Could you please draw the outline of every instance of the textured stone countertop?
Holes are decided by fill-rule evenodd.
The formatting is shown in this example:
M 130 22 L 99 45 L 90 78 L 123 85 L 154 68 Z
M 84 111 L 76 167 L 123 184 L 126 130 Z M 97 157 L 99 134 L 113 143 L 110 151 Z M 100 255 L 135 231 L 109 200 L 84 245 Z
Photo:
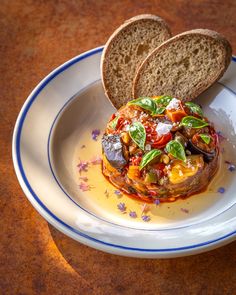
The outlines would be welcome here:
M 206 27 L 223 33 L 230 41 L 236 55 L 236 1 L 201 0 L 195 1 L 180 0 L 172 1 L 123 1 L 35 0 L 0 0 L 0 114 L 1 118 L 0 133 L 1 156 L 0 160 L 1 178 L 0 195 L 1 228 L 0 243 L 0 294 L 112 294 L 194 294 L 229 295 L 236 294 L 236 242 L 210 252 L 190 257 L 162 260 L 145 260 L 114 256 L 94 250 L 72 240 L 58 231 L 46 222 L 34 209 L 24 195 L 14 173 L 11 156 L 11 143 L 14 124 L 23 103 L 30 92 L 44 76 L 59 65 L 82 52 L 105 43 L 111 32 L 126 19 L 141 13 L 153 13 L 161 16 L 169 23 L 174 34 L 187 30 L 200 27 Z

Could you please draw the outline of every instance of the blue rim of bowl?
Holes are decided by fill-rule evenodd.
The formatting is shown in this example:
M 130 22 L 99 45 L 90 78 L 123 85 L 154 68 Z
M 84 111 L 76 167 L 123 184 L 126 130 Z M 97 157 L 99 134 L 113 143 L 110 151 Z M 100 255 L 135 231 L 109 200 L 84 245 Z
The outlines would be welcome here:
M 151 249 L 128 247 L 120 245 L 110 243 L 99 240 L 88 235 L 76 229 L 69 225 L 59 218 L 48 209 L 36 194 L 32 188 L 25 174 L 21 159 L 20 150 L 20 144 L 21 134 L 24 122 L 27 114 L 31 106 L 41 91 L 57 76 L 73 65 L 97 53 L 101 53 L 104 47 L 102 46 L 86 52 L 70 60 L 57 68 L 46 77 L 42 81 L 34 90 L 28 98 L 23 106 L 16 123 L 14 132 L 13 137 L 13 155 L 16 155 L 16 163 L 13 159 L 15 170 L 20 172 L 20 176 L 31 195 L 36 202 L 53 220 L 57 222 L 62 226 L 81 237 L 96 243 L 106 246 L 123 250 L 143 252 L 149 253 L 152 252 L 172 252 L 195 249 L 217 243 L 235 235 L 236 234 L 236 230 L 218 238 L 214 239 L 204 242 L 192 245 L 182 247 L 170 248 L 155 249 Z M 230 90 L 232 93 L 236 94 L 234 91 L 227 86 L 226 88 Z M 232 61 L 236 62 L 236 57 L 232 56 Z M 225 85 L 221 83 L 222 86 L 226 86 Z

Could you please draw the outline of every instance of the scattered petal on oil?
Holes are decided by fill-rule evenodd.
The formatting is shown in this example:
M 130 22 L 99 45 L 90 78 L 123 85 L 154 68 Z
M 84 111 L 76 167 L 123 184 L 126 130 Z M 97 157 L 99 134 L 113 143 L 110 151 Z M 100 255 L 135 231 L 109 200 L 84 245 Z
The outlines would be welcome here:
M 96 141 L 97 141 L 97 138 L 100 134 L 100 130 L 98 129 L 94 129 L 96 130 L 93 130 L 91 134 L 92 134 L 92 139 Z
M 150 216 L 146 215 L 143 215 L 142 218 L 143 221 L 148 222 L 151 220 Z
M 187 213 L 185 214 L 189 213 L 189 210 L 185 208 L 181 208 L 180 210 L 185 213 Z
M 89 191 L 92 187 L 86 183 L 82 182 L 79 184 L 79 188 L 83 191 Z
M 79 172 L 79 173 L 83 172 L 87 172 L 88 166 L 88 162 L 86 161 L 79 161 L 81 162 L 77 165 Z
M 145 203 L 141 205 L 141 216 L 143 213 L 147 213 L 150 209 L 150 206 L 149 206 Z
M 97 156 L 93 157 L 90 161 L 90 162 L 92 165 L 96 165 L 101 164 L 102 160 L 100 156 Z
M 219 187 L 217 192 L 222 194 L 225 193 L 225 188 L 223 187 Z
M 231 172 L 235 171 L 236 169 L 235 165 L 231 162 L 226 160 L 225 162 L 228 166 L 228 170 Z
M 86 146 L 83 144 L 81 147 L 81 149 L 85 148 Z
M 87 182 L 88 180 L 89 179 L 85 176 L 81 176 L 83 177 L 79 177 L 79 179 L 84 181 Z
M 157 200 L 154 200 L 154 203 L 157 207 L 160 203 L 160 200 L 159 199 L 155 199 Z
M 114 194 L 118 195 L 116 196 L 121 196 L 122 194 L 120 190 L 114 190 Z
M 137 218 L 137 215 L 135 211 L 130 211 L 129 216 L 132 218 Z
M 126 211 L 126 207 L 125 203 L 119 203 L 117 206 L 117 207 L 120 211 L 124 213 Z

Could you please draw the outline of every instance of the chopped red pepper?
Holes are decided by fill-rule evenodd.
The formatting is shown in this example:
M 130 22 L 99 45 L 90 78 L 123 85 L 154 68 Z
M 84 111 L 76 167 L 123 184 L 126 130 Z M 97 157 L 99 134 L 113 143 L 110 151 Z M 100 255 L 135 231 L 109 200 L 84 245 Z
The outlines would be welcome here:
M 172 135 L 173 134 L 170 133 L 166 134 L 162 136 L 157 140 L 156 140 L 150 145 L 154 148 L 158 148 L 160 149 L 165 147 L 168 142 L 172 139 Z

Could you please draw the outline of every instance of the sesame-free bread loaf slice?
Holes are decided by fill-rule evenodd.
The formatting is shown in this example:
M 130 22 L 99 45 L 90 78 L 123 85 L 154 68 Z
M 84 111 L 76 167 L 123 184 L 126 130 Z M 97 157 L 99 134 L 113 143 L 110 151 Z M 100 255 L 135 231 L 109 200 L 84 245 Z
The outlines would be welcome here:
M 204 29 L 195 29 L 197 30 L 188 31 L 178 35 L 168 40 L 151 52 L 141 64 L 136 74 L 133 84 L 133 97 L 162 95 L 163 94 L 179 98 L 185 100 L 192 100 L 212 85 L 216 81 L 222 77 L 230 62 L 232 53 L 232 49 L 228 41 L 221 35 L 213 31 Z
M 137 68 L 147 55 L 155 48 L 171 37 L 171 34 L 168 26 L 160 17 L 147 14 L 136 16 L 128 20 L 113 33 L 107 42 L 103 51 L 101 62 L 101 72 L 102 80 L 106 96 L 108 97 L 113 105 L 118 108 L 125 104 L 127 101 L 131 99 L 132 93 L 132 84 Z

